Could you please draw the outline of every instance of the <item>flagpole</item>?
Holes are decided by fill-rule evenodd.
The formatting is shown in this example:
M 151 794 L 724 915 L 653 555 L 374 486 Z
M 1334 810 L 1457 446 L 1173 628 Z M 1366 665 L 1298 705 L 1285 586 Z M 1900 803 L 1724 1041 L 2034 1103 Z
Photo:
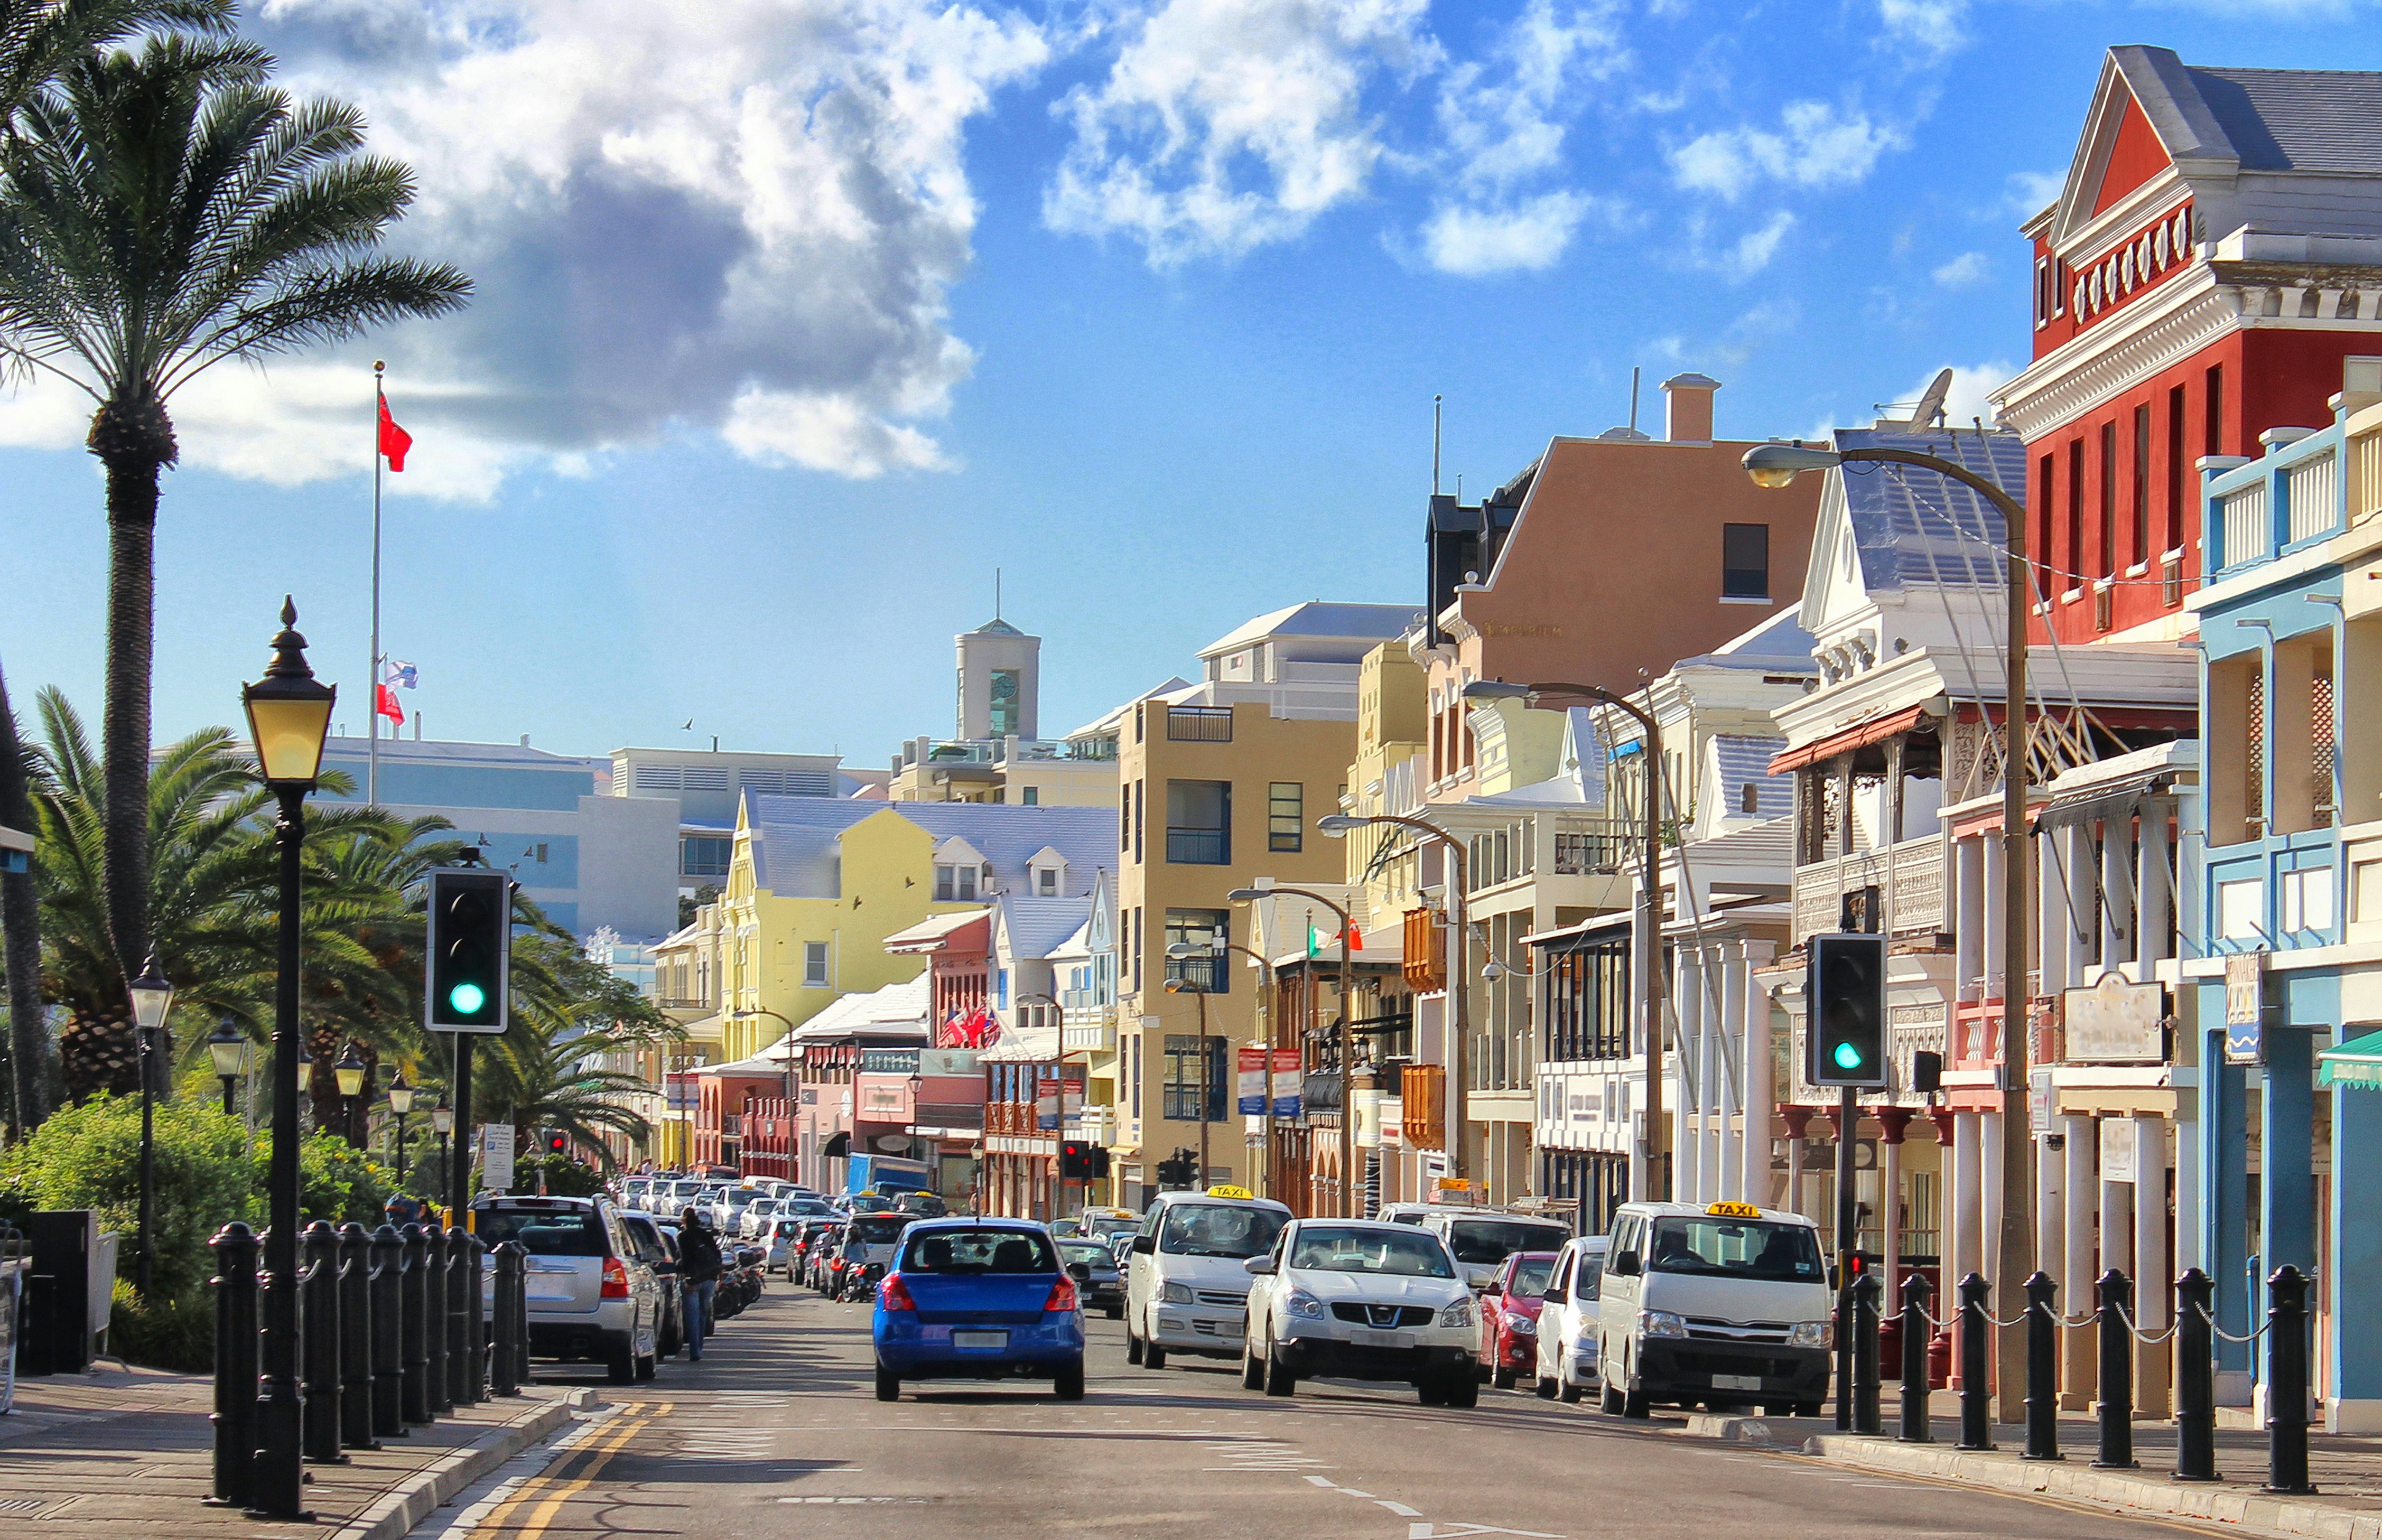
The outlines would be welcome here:
M 381 422 L 386 411 L 382 381 L 386 361 L 374 361 L 375 407 L 372 426 L 374 444 L 374 495 L 371 614 L 371 661 L 367 675 L 367 715 L 369 738 L 367 777 L 367 805 L 377 806 L 377 755 L 381 654 L 380 610 L 382 521 L 382 483 Z

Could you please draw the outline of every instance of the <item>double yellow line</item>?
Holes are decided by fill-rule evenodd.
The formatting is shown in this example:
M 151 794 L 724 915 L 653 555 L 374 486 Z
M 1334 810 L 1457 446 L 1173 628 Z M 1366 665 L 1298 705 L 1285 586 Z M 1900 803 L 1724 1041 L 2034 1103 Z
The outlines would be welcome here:
M 565 1457 L 564 1465 L 586 1456 L 574 1475 L 542 1475 L 527 1480 L 474 1528 L 474 1536 L 512 1528 L 524 1536 L 541 1534 L 555 1519 L 566 1502 L 591 1486 L 599 1473 L 635 1436 L 672 1411 L 674 1402 L 660 1402 L 624 1415 L 622 1425 L 598 1436 L 584 1449 L 575 1449 Z M 526 1515 L 515 1525 L 514 1517 L 527 1509 Z

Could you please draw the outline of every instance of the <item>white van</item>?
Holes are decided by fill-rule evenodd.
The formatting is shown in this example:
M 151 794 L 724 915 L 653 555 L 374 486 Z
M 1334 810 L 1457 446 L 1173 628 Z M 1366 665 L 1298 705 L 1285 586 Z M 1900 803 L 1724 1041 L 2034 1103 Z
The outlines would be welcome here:
M 1506 1257 L 1518 1251 L 1554 1253 L 1572 1238 L 1571 1227 L 1560 1219 L 1514 1214 L 1503 1210 L 1473 1207 L 1444 1207 L 1427 1210 L 1418 1223 L 1445 1241 L 1460 1265 L 1468 1285 L 1477 1290 L 1488 1287 Z
M 1799 1215 L 1726 1202 L 1706 1205 L 1641 1203 L 1622 1205 L 1613 1220 L 1599 1302 L 1599 1378 L 1602 1407 L 1608 1412 L 1644 1418 L 1652 1403 L 1701 1404 L 1714 1412 L 1758 1405 L 1771 1415 L 1817 1415 L 1827 1399 L 1833 1342 L 1832 1299 L 1819 1236 L 1813 1220 Z
M 1175 1192 L 1161 1193 L 1146 1212 L 1130 1253 L 1125 1315 L 1128 1363 L 1162 1369 L 1170 1351 L 1232 1360 L 1244 1358 L 1246 1297 L 1252 1278 L 1242 1263 L 1269 1253 L 1292 1215 L 1284 1204 L 1257 1198 L 1239 1187 L 1215 1186 L 1203 1192 Z

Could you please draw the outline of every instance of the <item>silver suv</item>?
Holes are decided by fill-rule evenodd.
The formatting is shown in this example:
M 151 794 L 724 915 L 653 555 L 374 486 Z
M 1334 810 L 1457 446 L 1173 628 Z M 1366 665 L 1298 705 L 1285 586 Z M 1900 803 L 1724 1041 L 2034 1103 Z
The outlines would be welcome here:
M 474 1230 L 489 1248 L 515 1241 L 526 1250 L 526 1301 L 530 1352 L 560 1360 L 595 1359 L 607 1363 L 613 1384 L 654 1377 L 664 1302 L 660 1285 L 643 1252 L 628 1234 L 609 1200 L 600 1198 L 501 1196 L 482 1198 L 473 1204 Z M 493 1300 L 493 1268 L 489 1269 L 488 1300 Z

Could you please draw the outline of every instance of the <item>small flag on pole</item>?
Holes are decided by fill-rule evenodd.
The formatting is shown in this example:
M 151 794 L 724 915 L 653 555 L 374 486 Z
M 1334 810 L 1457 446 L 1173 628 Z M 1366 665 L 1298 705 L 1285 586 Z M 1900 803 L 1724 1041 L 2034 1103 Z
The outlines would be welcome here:
M 415 665 L 406 661 L 390 659 L 384 661 L 384 683 L 393 688 L 415 689 L 418 684 L 418 672 Z
M 387 459 L 389 469 L 396 472 L 403 472 L 405 458 L 413 442 L 411 436 L 393 420 L 384 396 L 378 402 L 378 452 Z
M 405 719 L 403 711 L 393 690 L 387 684 L 376 685 L 375 703 L 375 711 L 378 715 L 388 718 L 396 725 L 401 727 Z

